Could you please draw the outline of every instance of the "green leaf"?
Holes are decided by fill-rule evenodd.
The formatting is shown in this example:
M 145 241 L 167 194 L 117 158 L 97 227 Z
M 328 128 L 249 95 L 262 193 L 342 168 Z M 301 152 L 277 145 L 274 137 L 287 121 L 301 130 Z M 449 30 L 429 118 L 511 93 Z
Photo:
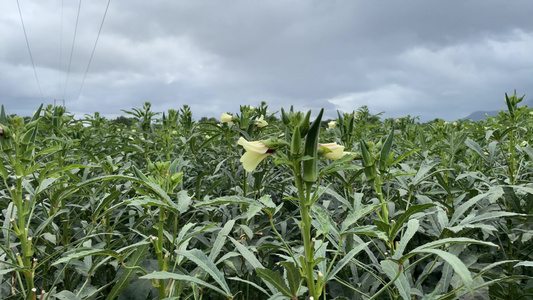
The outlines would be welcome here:
M 459 218 L 464 217 L 465 214 L 468 209 L 474 205 L 479 201 L 488 196 L 485 192 L 484 194 L 480 194 L 475 196 L 469 200 L 465 202 L 455 209 L 454 213 L 450 219 L 449 225 L 454 225 L 458 222 Z
M 35 191 L 35 195 L 37 195 L 41 192 L 48 188 L 48 186 L 49 186 L 57 180 L 60 178 L 56 177 L 50 177 L 52 178 L 47 178 L 42 181 L 39 185 L 37 189 Z
M 342 232 L 341 236 L 354 235 L 364 235 L 374 237 L 376 237 L 382 240 L 387 241 L 388 237 L 386 233 L 387 229 L 383 230 L 379 230 L 377 225 L 364 225 L 362 226 L 353 227 L 346 231 Z M 385 226 L 387 225 L 383 222 L 379 221 L 376 221 Z
M 262 292 L 268 296 L 269 295 L 267 291 L 263 288 L 254 282 L 239 278 L 240 277 L 230 277 L 226 279 L 242 282 L 243 282 L 252 286 L 256 289 Z
M 343 232 L 347 230 L 351 225 L 357 222 L 363 217 L 375 211 L 381 207 L 380 203 L 373 205 L 360 205 L 356 207 L 356 210 L 349 213 L 341 224 L 341 232 Z
M 287 279 L 292 295 L 297 295 L 298 292 L 300 288 L 302 278 L 299 270 L 294 262 L 286 261 L 278 263 L 281 265 L 285 268 L 285 275 Z
M 119 259 L 123 256 L 116 252 L 111 250 L 99 249 L 77 249 L 75 253 L 73 253 L 54 262 L 52 265 L 56 265 L 62 263 L 68 262 L 73 259 L 78 259 L 83 258 L 87 256 L 101 255 L 106 256 L 110 256 Z
M 393 166 L 400 162 L 405 158 L 409 156 L 418 151 L 420 150 L 418 149 L 413 149 L 401 154 L 397 158 L 392 161 L 391 166 Z
M 219 285 L 224 291 L 226 295 L 231 295 L 231 292 L 224 278 L 224 274 L 218 269 L 212 260 L 207 257 L 203 252 L 197 249 L 193 249 L 189 250 L 177 250 L 176 253 L 178 255 L 182 255 L 196 264 L 202 269 L 208 273 Z
M 55 294 L 54 297 L 55 297 L 59 300 L 81 300 L 81 298 L 80 298 L 70 291 L 64 290 L 60 292 Z
M 523 261 L 518 263 L 512 268 L 514 268 L 522 266 L 527 267 L 533 267 L 533 261 Z
M 458 274 L 462 280 L 462 282 L 469 291 L 473 292 L 472 285 L 473 280 L 469 270 L 463 262 L 456 256 L 452 254 L 442 250 L 434 249 L 420 249 L 418 250 L 413 250 L 412 253 L 423 253 L 434 254 L 438 256 L 447 262 L 454 270 Z
M 401 273 L 394 283 L 402 299 L 411 299 L 411 287 L 405 275 L 399 268 L 399 264 L 390 260 L 382 260 L 380 263 L 383 270 L 389 279 L 395 279 L 399 271 Z
M 106 299 L 111 300 L 115 299 L 120 293 L 128 287 L 137 270 L 135 269 L 125 269 L 121 276 L 118 279 L 109 293 Z M 149 244 L 142 244 L 137 247 L 134 253 L 128 260 L 125 264 L 129 267 L 133 267 L 138 266 L 145 260 L 149 248 Z
M 164 280 L 169 279 L 173 279 L 177 281 L 186 281 L 198 284 L 213 290 L 229 298 L 233 297 L 231 293 L 227 293 L 219 288 L 200 279 L 189 275 L 177 274 L 164 271 L 154 272 L 140 277 L 140 279 L 153 279 L 157 280 L 162 279 Z
M 483 150 L 479 144 L 473 140 L 469 138 L 467 138 L 465 142 L 466 146 L 467 146 L 478 154 L 483 160 L 488 161 L 488 157 L 485 155 Z
M 291 293 L 291 291 L 280 274 L 279 271 L 273 271 L 269 269 L 261 268 L 257 269 L 256 268 L 257 275 L 263 279 L 269 282 L 274 286 L 276 287 L 277 291 L 278 291 L 282 292 L 282 294 L 288 297 L 298 296 L 296 295 Z M 276 291 L 271 291 L 275 294 Z
M 243 245 L 234 239 L 230 237 L 230 239 L 235 246 L 237 250 L 251 266 L 255 269 L 265 268 L 263 266 L 252 252 Z M 263 280 L 267 286 L 271 291 L 276 289 L 275 288 L 275 287 L 269 282 L 265 280 Z
M 325 278 L 325 282 L 327 282 L 333 279 L 339 271 L 343 268 L 351 261 L 353 257 L 366 248 L 370 242 L 360 244 L 354 248 L 339 261 L 331 271 L 330 273 L 325 275 L 326 279 Z
M 409 209 L 402 214 L 400 216 L 396 221 L 390 233 L 389 238 L 391 241 L 395 238 L 397 233 L 402 227 L 405 222 L 408 221 L 411 216 L 415 214 L 423 211 L 427 209 L 428 208 L 435 206 L 435 204 L 428 203 L 428 204 L 415 205 L 410 207 L 409 208 Z
M 328 211 L 316 205 L 312 206 L 312 211 L 316 221 L 318 222 L 319 226 L 317 229 L 316 235 L 318 236 L 323 234 L 326 235 L 329 233 L 331 228 L 335 226 L 331 224 L 331 222 Z
M 134 171 L 134 172 L 137 176 L 138 177 L 143 181 L 148 182 L 149 180 L 142 172 L 142 171 L 138 169 L 134 164 L 132 167 Z
M 413 179 L 411 184 L 414 188 L 415 187 L 428 177 L 432 174 L 427 174 L 434 166 L 438 164 L 438 162 L 433 162 L 429 163 L 425 161 L 421 164 L 421 165 L 417 173 Z M 441 171 L 436 171 L 439 172 Z
M 211 250 L 209 254 L 209 259 L 213 261 L 217 258 L 225 242 L 228 235 L 232 229 L 235 223 L 235 220 L 229 220 L 219 232 Z
M 441 239 L 431 242 L 425 244 L 417 247 L 411 252 L 417 252 L 415 251 L 426 249 L 438 247 L 448 244 L 476 244 L 490 246 L 494 247 L 498 247 L 499 246 L 491 242 L 487 242 L 469 238 L 458 237 L 460 238 L 447 238 Z
M 417 219 L 412 219 L 408 221 L 407 228 L 394 253 L 393 258 L 394 259 L 398 260 L 402 256 L 404 251 L 412 237 L 413 237 L 418 230 L 419 226 L 419 220 Z
M 154 206 L 167 209 L 167 210 L 171 211 L 176 214 L 179 214 L 179 212 L 176 208 L 176 207 L 170 205 L 162 201 L 146 196 L 138 198 L 125 200 L 124 202 L 127 203 L 132 206 Z
M 3 275 L 4 275 L 16 270 L 16 268 L 10 268 L 8 269 L 0 269 L 0 276 Z
M 197 207 L 213 205 L 228 204 L 228 203 L 233 204 L 250 204 L 254 203 L 255 200 L 248 198 L 247 198 L 240 196 L 223 196 L 225 197 L 214 198 L 216 199 L 206 200 L 195 204 L 196 208 Z
M 192 201 L 192 197 L 189 196 L 187 192 L 188 191 L 183 190 L 177 193 L 177 202 L 176 208 L 179 212 L 181 214 L 185 213 L 188 209 L 189 206 Z
M 260 212 L 261 212 L 264 207 L 260 202 L 257 201 L 249 205 L 246 212 L 247 220 L 248 221 L 251 219 Z

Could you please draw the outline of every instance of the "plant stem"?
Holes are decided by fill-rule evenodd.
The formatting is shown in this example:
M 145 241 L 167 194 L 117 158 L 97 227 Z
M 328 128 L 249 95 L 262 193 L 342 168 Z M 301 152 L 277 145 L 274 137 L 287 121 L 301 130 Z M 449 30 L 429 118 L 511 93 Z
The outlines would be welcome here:
M 164 231 L 165 211 L 163 207 L 160 207 L 159 212 L 158 236 L 156 243 L 156 255 L 157 253 L 159 271 L 164 271 L 165 265 L 163 251 Z M 158 282 L 159 299 L 163 299 L 166 298 L 165 282 L 164 279 L 159 279 Z
M 310 204 L 310 195 L 312 183 L 306 183 L 305 192 L 299 168 L 299 163 L 295 163 L 293 169 L 295 180 L 295 184 L 298 190 L 300 203 L 301 225 L 301 231 L 304 247 L 304 256 L 302 266 L 304 272 L 309 293 L 314 299 L 318 299 L 316 292 L 313 272 L 314 250 L 313 244 L 311 242 L 311 227 Z

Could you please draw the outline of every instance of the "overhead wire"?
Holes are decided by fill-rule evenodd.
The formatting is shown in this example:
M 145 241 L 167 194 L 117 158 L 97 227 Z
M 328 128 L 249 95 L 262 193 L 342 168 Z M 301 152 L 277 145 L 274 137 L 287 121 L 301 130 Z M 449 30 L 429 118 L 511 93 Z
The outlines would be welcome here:
M 17 0 L 17 4 L 20 18 L 25 38 L 26 43 L 33 69 L 36 80 L 39 90 L 42 99 L 44 99 L 41 87 L 36 70 L 34 61 L 29 42 L 23 19 L 23 18 L 19 2 L 19 0 Z
M 61 3 L 61 14 L 60 29 L 60 33 L 59 52 L 59 68 L 62 69 L 62 65 L 63 61 L 62 62 L 63 46 L 63 31 L 64 11 L 64 0 L 62 0 Z M 61 89 L 61 80 L 58 79 L 59 89 Z
M 82 0 L 80 0 L 79 3 L 76 21 L 75 25 L 74 34 L 71 50 L 68 67 L 67 72 L 67 74 L 64 88 L 63 99 L 65 98 L 66 91 L 67 89 L 71 66 L 74 49 L 77 31 L 79 19 L 81 8 Z
M 98 33 L 92 50 L 88 64 L 77 96 L 76 99 L 79 99 L 84 83 L 90 67 L 93 58 L 98 42 L 100 36 L 105 20 L 109 7 L 111 0 L 108 0 L 108 2 L 102 19 Z

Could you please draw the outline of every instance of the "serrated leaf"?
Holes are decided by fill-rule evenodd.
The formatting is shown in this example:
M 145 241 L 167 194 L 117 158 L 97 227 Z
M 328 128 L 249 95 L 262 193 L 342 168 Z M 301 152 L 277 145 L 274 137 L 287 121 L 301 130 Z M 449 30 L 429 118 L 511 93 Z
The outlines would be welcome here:
M 196 264 L 213 278 L 224 291 L 226 295 L 231 295 L 231 292 L 224 278 L 224 274 L 218 269 L 212 260 L 207 257 L 203 252 L 197 249 L 192 249 L 190 250 L 177 250 L 176 253 L 177 255 L 181 255 L 185 257 Z
M 247 220 L 248 221 L 251 219 L 260 212 L 261 212 L 264 207 L 260 202 L 254 202 L 248 206 L 248 208 L 246 212 Z
M 419 226 L 419 220 L 417 219 L 412 219 L 408 221 L 407 228 L 400 242 L 397 247 L 393 256 L 394 259 L 398 259 L 402 256 L 404 251 L 408 244 L 411 239 L 418 230 Z
M 394 279 L 400 271 L 401 273 L 394 283 L 402 299 L 411 299 L 411 291 L 410 293 L 411 288 L 409 283 L 405 275 L 399 268 L 399 264 L 389 260 L 382 260 L 380 263 L 384 272 L 390 280 Z
M 263 195 L 259 200 L 263 205 L 269 208 L 276 208 L 276 205 L 272 200 L 270 195 Z
M 229 220 L 219 232 L 211 250 L 209 254 L 209 259 L 213 261 L 217 258 L 225 242 L 227 237 L 229 234 L 235 223 L 235 220 Z
M 297 294 L 300 287 L 301 282 L 302 278 L 300 274 L 300 272 L 295 263 L 288 261 L 278 263 L 281 265 L 285 268 L 285 276 L 286 276 L 289 287 L 292 293 L 292 295 L 296 295 Z
M 9 273 L 17 269 L 13 268 L 10 268 L 8 269 L 0 269 L 0 275 L 4 275 Z
M 192 197 L 189 196 L 187 192 L 188 191 L 183 190 L 183 191 L 178 192 L 177 197 L 177 203 L 176 208 L 179 212 L 181 214 L 185 213 L 188 209 L 188 208 L 192 201 Z
M 290 297 L 294 296 L 282 277 L 279 271 L 273 271 L 269 269 L 261 268 L 257 269 L 256 268 L 257 275 L 261 278 L 267 281 L 273 285 L 276 289 L 284 295 L 288 297 Z M 274 293 L 277 291 L 271 291 Z
M 330 232 L 330 230 L 333 226 L 330 219 L 329 214 L 327 211 L 320 207 L 316 205 L 312 206 L 312 211 L 315 218 L 314 218 L 318 223 L 321 227 L 317 229 L 316 235 L 318 236 L 323 234 L 326 235 Z

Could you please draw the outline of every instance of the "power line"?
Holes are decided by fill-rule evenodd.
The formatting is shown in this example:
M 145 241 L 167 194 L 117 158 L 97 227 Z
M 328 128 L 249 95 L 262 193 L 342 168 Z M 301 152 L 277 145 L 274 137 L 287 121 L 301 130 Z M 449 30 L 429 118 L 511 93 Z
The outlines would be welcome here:
M 90 67 L 97 45 L 104 23 L 108 10 L 110 3 L 111 0 L 108 0 L 108 1 L 102 20 L 100 26 L 95 43 L 93 47 L 92 51 L 83 79 L 77 96 L 76 99 L 79 99 L 84 83 Z
M 80 0 L 79 3 L 78 11 L 76 21 L 75 27 L 73 40 L 71 50 L 69 62 L 68 66 L 66 79 L 63 96 L 63 100 L 65 98 L 68 82 L 72 60 L 77 31 L 78 24 L 80 13 L 82 0 Z
M 64 12 L 64 0 L 62 0 L 61 5 L 61 14 L 60 29 L 60 33 L 59 52 L 59 69 L 62 69 L 62 57 L 63 39 L 63 30 Z M 58 77 L 58 81 L 59 87 L 61 90 L 61 82 Z
M 35 66 L 31 50 L 30 46 L 25 27 L 21 10 L 20 5 L 18 0 L 17 0 L 17 4 L 21 21 L 22 26 L 28 51 L 29 51 L 30 58 L 34 72 L 34 73 L 37 83 L 40 93 L 42 99 L 44 99 L 42 91 L 38 77 Z

